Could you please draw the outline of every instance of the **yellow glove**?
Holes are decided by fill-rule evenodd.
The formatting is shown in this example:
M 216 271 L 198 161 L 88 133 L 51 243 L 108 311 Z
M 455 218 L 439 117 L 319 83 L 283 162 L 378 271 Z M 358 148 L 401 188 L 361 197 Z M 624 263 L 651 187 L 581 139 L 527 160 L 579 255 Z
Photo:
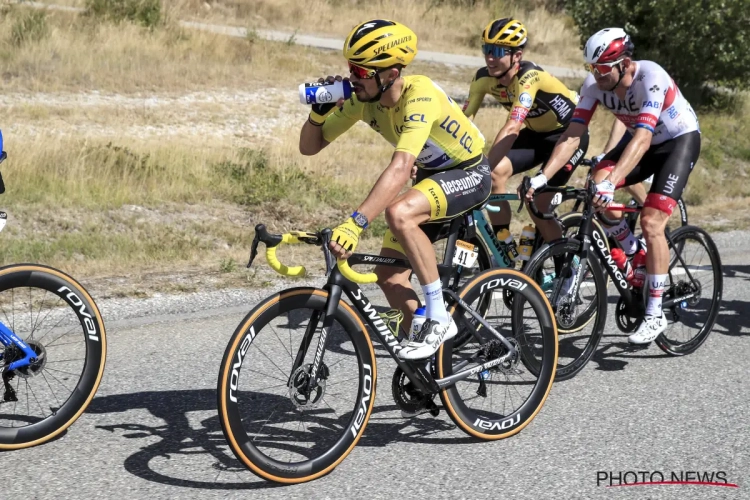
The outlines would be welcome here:
M 355 224 L 354 220 L 350 217 L 345 222 L 334 229 L 332 235 L 332 241 L 337 243 L 343 247 L 347 251 L 354 251 L 358 243 L 359 237 L 363 230 L 362 228 Z

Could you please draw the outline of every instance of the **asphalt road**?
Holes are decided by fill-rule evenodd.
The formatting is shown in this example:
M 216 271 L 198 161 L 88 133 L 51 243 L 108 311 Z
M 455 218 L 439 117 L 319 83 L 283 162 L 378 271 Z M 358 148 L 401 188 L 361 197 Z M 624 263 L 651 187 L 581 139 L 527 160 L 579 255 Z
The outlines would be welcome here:
M 723 308 L 713 335 L 695 354 L 680 358 L 665 357 L 655 345 L 644 351 L 629 351 L 623 335 L 609 327 L 592 362 L 573 380 L 556 383 L 542 410 L 528 427 L 512 438 L 492 443 L 472 443 L 445 415 L 404 420 L 397 411 L 389 393 L 393 361 L 379 356 L 378 392 L 373 415 L 360 443 L 333 473 L 311 483 L 281 488 L 258 479 L 235 460 L 224 441 L 217 416 L 215 389 L 220 359 L 234 327 L 258 299 L 276 288 L 178 297 L 158 297 L 144 301 L 122 300 L 100 304 L 108 326 L 109 352 L 104 379 L 87 412 L 60 439 L 31 449 L 0 453 L 1 498 L 152 498 L 429 498 L 750 498 L 750 384 L 746 382 L 750 350 L 750 266 L 744 257 L 750 233 L 737 232 L 715 235 L 722 252 L 725 279 Z M 647 480 L 672 479 L 672 473 L 694 481 L 708 472 L 740 487 L 676 485 L 609 487 L 611 477 L 628 472 L 648 472 Z M 275 288 L 290 284 L 280 281 Z

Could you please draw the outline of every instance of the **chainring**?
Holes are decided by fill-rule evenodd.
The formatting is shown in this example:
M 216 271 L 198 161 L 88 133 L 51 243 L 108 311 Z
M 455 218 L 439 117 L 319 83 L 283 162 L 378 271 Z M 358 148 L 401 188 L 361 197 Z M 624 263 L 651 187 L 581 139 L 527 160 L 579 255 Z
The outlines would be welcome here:
M 392 378 L 392 393 L 394 401 L 401 410 L 411 413 L 417 412 L 427 407 L 430 402 L 434 399 L 435 394 L 427 395 L 422 393 L 416 389 L 401 368 L 397 367 Z
M 616 324 L 617 324 L 619 330 L 624 333 L 631 333 L 635 332 L 643 320 L 642 318 L 634 318 L 627 313 L 628 308 L 623 298 L 621 296 L 618 301 L 615 313 Z

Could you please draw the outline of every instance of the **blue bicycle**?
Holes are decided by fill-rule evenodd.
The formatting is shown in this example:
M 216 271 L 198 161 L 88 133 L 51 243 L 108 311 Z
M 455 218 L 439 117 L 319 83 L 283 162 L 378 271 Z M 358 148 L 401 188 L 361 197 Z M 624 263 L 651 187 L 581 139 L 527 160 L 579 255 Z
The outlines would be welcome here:
M 15 264 L 0 267 L 0 372 L 2 380 L 0 403 L 0 450 L 20 449 L 44 443 L 61 434 L 84 412 L 97 390 L 103 375 L 106 353 L 106 334 L 100 313 L 93 299 L 77 281 L 57 269 L 37 264 Z M 6 226 L 7 214 L 0 211 L 0 231 Z M 6 190 L 0 175 L 0 194 Z M 3 151 L 0 155 L 0 163 L 8 157 Z

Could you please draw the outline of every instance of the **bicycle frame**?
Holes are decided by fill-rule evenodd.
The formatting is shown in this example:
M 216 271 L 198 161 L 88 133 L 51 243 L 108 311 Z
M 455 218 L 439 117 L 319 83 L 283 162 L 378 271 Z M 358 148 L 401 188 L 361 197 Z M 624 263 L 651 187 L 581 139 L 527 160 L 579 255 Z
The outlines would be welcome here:
M 37 357 L 37 353 L 19 338 L 8 328 L 0 321 L 0 343 L 7 348 L 13 345 L 17 346 L 25 355 L 24 359 L 17 360 L 6 366 L 4 371 L 8 372 L 14 370 L 26 367 L 30 365 L 32 360 Z M 0 360 L 4 358 L 4 353 L 0 351 Z
M 509 351 L 503 356 L 486 362 L 473 368 L 462 370 L 442 379 L 434 379 L 430 372 L 430 359 L 411 362 L 401 360 L 397 354 L 403 349 L 358 285 L 351 282 L 342 276 L 337 266 L 330 271 L 327 283 L 323 288 L 329 292 L 324 319 L 311 371 L 316 375 L 309 379 L 308 390 L 312 390 L 319 376 L 328 336 L 342 292 L 348 297 L 355 308 L 393 359 L 419 391 L 426 394 L 433 394 L 464 379 L 500 364 L 516 354 L 515 347 L 451 290 L 443 290 L 449 299 L 464 309 L 485 328 L 495 336 Z M 407 260 L 363 254 L 354 254 L 348 260 L 351 265 L 376 263 L 381 265 L 411 269 Z M 291 372 L 292 374 L 302 365 L 320 319 L 319 313 L 314 312 L 299 348 Z

